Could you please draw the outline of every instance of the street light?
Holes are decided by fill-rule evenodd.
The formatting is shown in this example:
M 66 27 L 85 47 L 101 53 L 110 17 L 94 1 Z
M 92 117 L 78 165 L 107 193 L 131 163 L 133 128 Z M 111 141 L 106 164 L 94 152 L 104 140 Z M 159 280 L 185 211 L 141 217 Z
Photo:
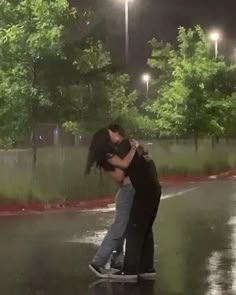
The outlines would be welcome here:
M 220 39 L 220 37 L 221 37 L 219 32 L 215 31 L 211 33 L 210 36 L 211 40 L 214 41 L 215 45 L 215 58 L 219 57 L 218 56 L 218 43 Z
M 126 63 L 128 63 L 129 49 L 129 3 L 135 1 L 133 0 L 123 0 L 125 5 L 125 57 Z
M 233 54 L 233 59 L 232 57 L 233 61 L 234 65 L 236 62 L 236 49 L 235 47 Z
M 149 90 L 149 85 L 151 78 L 151 76 L 147 73 L 146 73 L 142 75 L 142 79 L 144 83 L 146 83 L 147 96 L 148 96 Z

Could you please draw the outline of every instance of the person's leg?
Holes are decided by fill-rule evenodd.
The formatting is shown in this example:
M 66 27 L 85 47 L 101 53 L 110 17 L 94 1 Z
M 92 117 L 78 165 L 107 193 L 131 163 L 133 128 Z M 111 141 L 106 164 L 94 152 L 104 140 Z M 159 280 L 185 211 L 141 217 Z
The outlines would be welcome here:
M 107 233 L 107 234 L 98 250 L 93 260 L 93 263 L 98 266 L 105 266 L 109 259 L 113 251 L 120 247 L 121 243 L 122 243 L 124 234 L 129 220 L 130 211 L 133 203 L 134 194 L 135 192 L 131 184 L 129 184 L 120 188 L 120 189 L 116 197 L 116 214 L 115 219 L 113 223 Z
M 140 261 L 139 270 L 138 268 L 139 274 L 143 274 L 148 276 L 150 274 L 155 274 L 154 265 L 154 243 L 153 232 L 152 228 L 156 218 L 160 201 L 157 201 L 157 204 L 154 206 L 152 214 L 150 219 L 150 223 L 147 229 L 144 242 L 141 256 Z
M 131 211 L 130 218 L 126 233 L 126 250 L 124 264 L 123 273 L 128 275 L 137 274 L 139 265 L 140 259 L 142 252 L 144 242 L 145 234 L 149 225 L 149 221 L 150 211 L 151 210 L 143 200 L 146 199 L 142 196 L 138 196 L 137 193 L 134 198 L 133 206 Z
M 151 192 L 146 194 L 142 191 L 143 192 L 136 193 L 134 199 L 129 222 L 126 233 L 126 249 L 124 265 L 123 272 L 114 274 L 113 278 L 124 279 L 133 277 L 139 273 L 139 268 L 143 250 L 145 239 L 150 230 L 152 224 L 155 219 L 154 212 L 156 213 L 156 210 L 159 200 L 154 192 Z M 150 233 L 148 245 L 153 245 L 153 237 Z M 150 249 L 152 253 L 149 259 L 153 261 L 153 252 L 155 251 Z
M 121 241 L 120 242 L 115 251 L 113 251 L 111 258 L 110 267 L 113 269 L 121 269 L 123 268 L 124 260 L 124 245 L 125 239 L 123 238 L 119 240 Z
M 140 264 L 138 270 L 139 274 L 145 273 L 154 269 L 154 241 L 152 228 L 151 228 L 145 237 L 144 243 L 140 259 Z

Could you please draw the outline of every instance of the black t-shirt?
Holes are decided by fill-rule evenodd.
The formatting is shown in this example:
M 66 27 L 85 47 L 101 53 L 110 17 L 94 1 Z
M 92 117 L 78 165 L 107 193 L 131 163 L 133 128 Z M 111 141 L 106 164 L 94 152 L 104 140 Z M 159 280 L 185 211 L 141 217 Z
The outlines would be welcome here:
M 161 190 L 161 186 L 158 180 L 156 168 L 154 161 L 149 159 L 147 160 L 144 156 L 140 155 L 136 152 L 134 157 L 130 165 L 127 170 L 128 174 L 133 185 L 137 193 L 146 194 L 155 194 L 156 192 Z
M 144 192 L 142 191 L 152 190 L 152 191 L 156 189 L 160 190 L 161 186 L 158 179 L 158 175 L 155 163 L 148 155 L 142 147 L 140 147 L 139 151 L 136 152 L 134 157 L 129 167 L 125 170 L 126 174 L 130 177 L 131 182 L 136 190 Z M 131 148 L 131 145 L 129 139 L 124 139 L 121 144 L 117 145 L 115 148 L 116 153 L 120 158 L 124 158 L 127 155 Z
M 136 151 L 133 159 L 130 165 L 127 169 L 124 169 L 125 175 L 129 176 L 132 184 L 136 191 L 143 192 L 149 192 L 162 189 L 158 180 L 158 176 L 156 166 L 153 160 L 147 155 L 143 155 Z M 119 145 L 113 146 L 109 153 L 107 154 L 103 164 L 103 169 L 106 171 L 114 171 L 116 168 L 107 161 L 114 154 L 121 158 L 123 158 L 127 155 L 131 148 L 131 145 L 129 139 L 124 139 Z

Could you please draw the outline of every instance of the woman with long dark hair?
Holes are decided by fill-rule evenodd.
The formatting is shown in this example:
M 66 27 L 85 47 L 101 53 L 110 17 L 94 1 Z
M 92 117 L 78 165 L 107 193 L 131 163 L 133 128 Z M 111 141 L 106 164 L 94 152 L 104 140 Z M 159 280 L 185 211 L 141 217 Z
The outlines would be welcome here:
M 115 217 L 113 222 L 109 228 L 101 244 L 97 250 L 95 255 L 89 265 L 89 269 L 97 276 L 101 278 L 108 278 L 111 270 L 113 272 L 122 269 L 124 258 L 124 237 L 127 226 L 135 192 L 128 176 L 123 176 L 123 173 L 120 169 L 116 168 L 108 163 L 103 164 L 103 168 L 112 178 L 118 185 L 119 189 L 115 197 Z M 108 127 L 116 131 L 116 140 L 118 144 L 115 147 L 115 152 L 119 157 L 124 158 L 130 150 L 130 142 L 125 136 L 124 130 L 117 125 L 115 124 Z M 89 153 L 89 158 L 86 174 L 89 172 L 91 165 L 91 157 L 92 153 Z M 110 259 L 110 272 L 106 266 Z M 100 137 L 103 131 L 98 133 Z M 104 134 L 108 134 L 106 130 Z M 110 145 L 110 140 L 108 144 Z
M 117 174 L 119 174 L 121 179 L 126 175 L 128 175 L 135 190 L 135 195 L 125 236 L 126 240 L 126 250 L 123 269 L 119 272 L 110 275 L 111 278 L 121 280 L 137 279 L 139 275 L 145 278 L 155 274 L 153 262 L 154 260 L 154 245 L 152 227 L 156 217 L 160 201 L 161 193 L 161 187 L 158 180 L 155 165 L 147 160 L 145 156 L 141 155 L 137 152 L 137 146 L 136 142 L 130 141 L 130 150 L 123 159 L 117 156 L 115 146 L 117 143 L 117 133 L 110 129 L 100 129 L 93 137 L 89 150 L 87 169 L 88 173 L 94 164 L 97 168 L 106 170 L 111 166 L 119 168 Z

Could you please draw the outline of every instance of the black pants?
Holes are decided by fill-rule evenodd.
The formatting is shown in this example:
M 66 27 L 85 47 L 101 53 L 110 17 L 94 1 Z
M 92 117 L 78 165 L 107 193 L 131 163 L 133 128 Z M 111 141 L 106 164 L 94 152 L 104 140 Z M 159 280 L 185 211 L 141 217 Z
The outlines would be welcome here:
M 154 242 L 152 228 L 154 222 L 156 218 L 160 201 L 161 192 L 157 192 L 149 193 L 136 193 L 134 198 L 133 205 L 131 210 L 129 223 L 127 227 L 126 234 L 126 250 L 123 271 L 128 274 L 134 274 L 143 273 L 150 270 L 154 267 Z

